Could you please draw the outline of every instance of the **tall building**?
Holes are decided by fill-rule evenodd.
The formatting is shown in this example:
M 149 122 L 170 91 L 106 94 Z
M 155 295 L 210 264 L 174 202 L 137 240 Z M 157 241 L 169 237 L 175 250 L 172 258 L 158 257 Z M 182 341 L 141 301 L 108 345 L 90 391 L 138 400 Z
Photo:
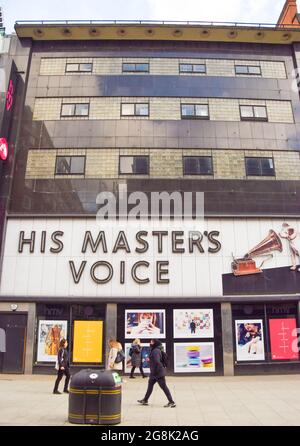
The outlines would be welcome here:
M 278 20 L 277 25 L 280 26 L 291 26 L 300 27 L 300 23 L 299 16 L 297 8 L 297 4 L 296 0 L 286 0 L 281 13 Z
M 3 28 L 4 27 L 3 16 L 3 11 L 1 5 L 0 8 L 0 28 Z
M 134 338 L 140 338 L 145 346 L 143 363 L 147 365 L 147 346 L 151 337 L 162 339 L 170 359 L 169 372 L 177 374 L 221 375 L 269 373 L 289 373 L 300 369 L 296 332 L 300 327 L 299 217 L 300 211 L 300 110 L 297 77 L 300 54 L 300 33 L 296 26 L 282 24 L 275 26 L 150 23 L 16 23 L 16 40 L 22 44 L 15 54 L 23 54 L 25 84 L 19 96 L 24 103 L 14 111 L 16 127 L 13 176 L 6 211 L 0 291 L 0 328 L 6 332 L 7 344 L 19 346 L 3 354 L 2 372 L 53 373 L 58 341 L 62 335 L 69 338 L 72 368 L 92 366 L 104 367 L 108 340 L 115 337 L 127 348 L 126 372 L 130 369 L 129 346 Z M 176 219 L 158 218 L 169 201 L 175 203 L 170 214 L 178 213 Z M 117 213 L 118 220 L 100 218 L 103 210 Z M 204 215 L 194 213 L 204 196 Z M 132 217 L 134 213 L 148 213 L 152 219 Z

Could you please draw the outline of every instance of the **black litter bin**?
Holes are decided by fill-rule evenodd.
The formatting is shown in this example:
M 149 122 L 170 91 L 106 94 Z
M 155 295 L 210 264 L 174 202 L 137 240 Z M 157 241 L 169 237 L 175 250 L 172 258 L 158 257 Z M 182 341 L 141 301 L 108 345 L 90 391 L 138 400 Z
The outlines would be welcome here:
M 121 378 L 117 372 L 85 369 L 74 375 L 71 381 L 69 399 L 69 422 L 79 424 L 113 425 L 121 422 Z

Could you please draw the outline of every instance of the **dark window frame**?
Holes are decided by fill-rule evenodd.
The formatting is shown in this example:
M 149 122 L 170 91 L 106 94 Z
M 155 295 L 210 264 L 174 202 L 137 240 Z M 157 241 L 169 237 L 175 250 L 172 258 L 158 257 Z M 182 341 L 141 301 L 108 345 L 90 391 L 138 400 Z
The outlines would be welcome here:
M 268 117 L 268 113 L 267 106 L 265 105 L 255 105 L 239 104 L 239 108 L 240 116 L 241 121 L 254 121 L 267 122 L 269 121 Z M 261 107 L 265 108 L 266 113 L 266 117 L 256 117 L 254 111 L 255 107 Z M 251 117 L 243 117 L 242 114 L 242 107 L 251 107 L 253 112 L 253 116 Z
M 262 76 L 261 66 L 259 65 L 243 65 L 235 64 L 235 73 L 236 75 L 247 76 Z M 247 73 L 237 73 L 237 68 L 239 67 L 246 67 L 247 69 Z M 251 68 L 252 67 L 259 68 L 259 73 L 251 73 L 249 72 L 249 68 Z
M 60 117 L 66 118 L 81 117 L 89 117 L 90 107 L 90 103 L 63 103 L 61 104 Z M 87 115 L 76 114 L 76 107 L 79 105 L 87 105 L 88 107 L 88 111 Z M 74 107 L 74 114 L 70 115 L 66 115 L 62 114 L 63 106 L 65 106 L 66 105 L 73 105 Z
M 149 176 L 150 174 L 150 156 L 148 155 L 119 155 L 119 167 L 118 172 L 119 170 L 119 176 L 129 175 L 133 176 L 140 175 L 145 175 Z M 137 173 L 133 172 L 129 173 L 122 173 L 121 170 L 121 158 L 146 158 L 147 160 L 147 169 L 148 173 Z
M 197 176 L 201 176 L 203 175 L 208 176 L 212 176 L 214 175 L 214 171 L 213 158 L 211 155 L 206 155 L 208 156 L 202 155 L 184 155 L 183 158 L 183 176 L 191 176 L 189 175 Z M 185 170 L 185 160 L 188 158 L 209 158 L 211 163 L 211 173 L 186 173 Z
M 190 63 L 179 63 L 179 73 L 182 74 L 207 74 L 207 68 L 206 63 L 194 63 L 196 64 Z M 181 70 L 181 66 L 183 66 L 184 65 L 188 65 L 192 67 L 192 69 L 191 71 L 187 71 Z M 194 70 L 195 65 L 196 66 L 204 66 L 204 71 L 198 71 Z
M 180 106 L 181 119 L 191 119 L 210 120 L 210 113 L 209 104 L 204 104 L 206 103 L 201 104 L 187 103 L 181 103 Z M 196 106 L 200 106 L 198 105 L 206 106 L 208 114 L 206 116 L 196 115 Z M 193 106 L 194 108 L 194 114 L 192 115 L 183 115 L 182 110 L 182 106 Z
M 150 63 L 148 62 L 122 62 L 122 73 L 149 73 L 150 71 Z M 147 65 L 147 70 L 137 70 L 136 67 L 138 65 Z M 124 70 L 124 65 L 134 65 L 135 68 L 131 70 Z
M 55 176 L 68 176 L 72 175 L 85 176 L 86 168 L 86 155 L 56 155 L 55 168 Z M 83 173 L 75 173 L 69 172 L 71 173 L 65 172 L 67 173 L 61 173 L 57 172 L 58 162 L 59 162 L 59 158 L 70 158 L 70 160 L 73 158 L 84 158 L 84 168 Z M 70 169 L 72 164 L 73 163 L 70 163 Z
M 150 116 L 150 103 L 148 102 L 137 103 L 131 102 L 130 103 L 124 102 L 126 103 L 121 102 L 120 109 L 120 117 L 130 117 L 145 118 L 149 118 Z M 141 104 L 143 105 L 147 105 L 148 107 L 148 114 L 146 115 L 140 115 L 136 114 L 136 106 Z M 122 111 L 122 106 L 124 105 L 134 105 L 134 114 L 123 114 Z
M 246 176 L 249 177 L 276 177 L 275 165 L 274 161 L 274 157 L 259 157 L 249 156 L 245 156 L 245 168 Z M 259 169 L 260 167 L 260 174 L 249 174 L 247 168 L 247 160 L 248 160 L 251 159 L 259 160 L 260 162 Z M 274 173 L 270 174 L 263 173 L 262 167 L 261 160 L 272 160 L 273 168 L 273 172 Z
M 65 72 L 66 74 L 71 73 L 92 73 L 93 71 L 93 62 L 80 63 L 76 62 L 66 62 L 65 68 Z M 82 65 L 91 65 L 91 70 L 84 70 L 80 69 L 81 64 Z M 77 65 L 78 67 L 78 69 L 76 70 L 67 70 L 67 66 L 70 65 Z

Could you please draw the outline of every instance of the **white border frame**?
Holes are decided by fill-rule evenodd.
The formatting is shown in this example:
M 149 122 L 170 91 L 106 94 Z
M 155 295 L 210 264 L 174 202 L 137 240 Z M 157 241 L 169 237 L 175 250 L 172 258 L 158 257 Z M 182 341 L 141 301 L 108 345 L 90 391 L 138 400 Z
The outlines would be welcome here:
M 176 339 L 197 339 L 214 338 L 214 313 L 213 309 L 191 308 L 193 309 L 173 309 L 173 338 Z M 192 312 L 192 311 L 196 313 L 197 312 L 206 312 L 210 313 L 211 324 L 211 328 L 208 330 L 203 330 L 203 334 L 202 332 L 193 334 L 189 333 L 185 336 L 181 333 L 180 333 L 176 327 L 176 313 L 181 312 Z
M 174 372 L 177 373 L 185 373 L 187 374 L 192 373 L 190 374 L 197 373 L 215 373 L 216 371 L 216 366 L 215 347 L 215 343 L 213 342 L 196 342 L 190 341 L 192 342 L 178 343 L 174 343 Z M 179 368 L 177 365 L 177 346 L 181 346 L 183 347 L 190 346 L 194 346 L 192 345 L 198 346 L 202 346 L 207 345 L 212 347 L 212 349 L 213 367 L 209 368 L 204 367 L 198 368 L 188 368 L 190 367 L 183 368 Z
M 236 360 L 239 362 L 250 362 L 261 361 L 265 361 L 265 345 L 264 330 L 264 326 L 263 319 L 253 319 L 249 318 L 251 319 L 241 319 L 235 320 L 235 331 L 236 353 Z M 262 341 L 263 349 L 263 353 L 260 355 L 256 355 L 250 356 L 246 358 L 245 357 L 240 355 L 240 351 L 241 349 L 238 344 L 238 340 L 237 333 L 238 324 L 246 324 L 244 323 L 261 324 Z
M 36 359 L 38 363 L 43 362 L 50 362 L 55 363 L 57 358 L 57 355 L 47 355 L 42 351 L 44 348 L 45 344 L 40 342 L 41 328 L 42 324 L 53 325 L 62 325 L 63 327 L 64 337 L 67 338 L 68 321 L 66 320 L 39 320 L 38 323 L 38 327 L 37 348 L 37 359 Z
M 165 339 L 166 337 L 166 310 L 164 309 L 128 309 L 126 310 L 125 311 L 125 329 L 124 327 L 125 335 L 125 339 L 133 339 L 137 338 L 142 339 L 161 339 L 161 338 Z M 145 335 L 140 335 L 136 334 L 132 335 L 127 333 L 127 317 L 128 313 L 156 313 L 162 313 L 163 317 L 163 322 L 164 326 L 163 328 L 163 332 L 158 335 L 153 334 Z

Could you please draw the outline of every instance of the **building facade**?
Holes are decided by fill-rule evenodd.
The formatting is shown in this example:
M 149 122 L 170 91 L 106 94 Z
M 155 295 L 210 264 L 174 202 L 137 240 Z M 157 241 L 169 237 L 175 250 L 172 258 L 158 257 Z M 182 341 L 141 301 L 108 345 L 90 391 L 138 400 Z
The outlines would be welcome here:
M 128 352 L 124 371 L 130 370 L 129 346 L 134 338 L 140 338 L 144 346 L 144 365 L 147 366 L 148 344 L 151 337 L 160 337 L 170 358 L 169 372 L 177 374 L 220 375 L 267 373 L 290 373 L 300 370 L 297 331 L 300 327 L 299 217 L 300 213 L 300 108 L 297 78 L 300 49 L 300 32 L 295 27 L 209 26 L 202 24 L 67 24 L 34 24 L 16 23 L 15 57 L 21 87 L 18 91 L 19 106 L 14 111 L 15 120 L 13 173 L 5 207 L 0 294 L 0 329 L 5 332 L 6 346 L 2 358 L 2 372 L 53 373 L 58 340 L 63 336 L 69 337 L 72 368 L 105 366 L 108 339 L 116 337 Z M 195 205 L 186 219 L 159 219 L 158 193 L 184 198 L 180 217 L 188 207 L 187 202 L 197 194 L 202 199 L 203 213 L 195 215 Z M 125 219 L 129 212 L 133 216 L 144 199 L 151 218 Z M 116 204 L 117 219 L 100 219 L 99 210 L 112 210 Z

